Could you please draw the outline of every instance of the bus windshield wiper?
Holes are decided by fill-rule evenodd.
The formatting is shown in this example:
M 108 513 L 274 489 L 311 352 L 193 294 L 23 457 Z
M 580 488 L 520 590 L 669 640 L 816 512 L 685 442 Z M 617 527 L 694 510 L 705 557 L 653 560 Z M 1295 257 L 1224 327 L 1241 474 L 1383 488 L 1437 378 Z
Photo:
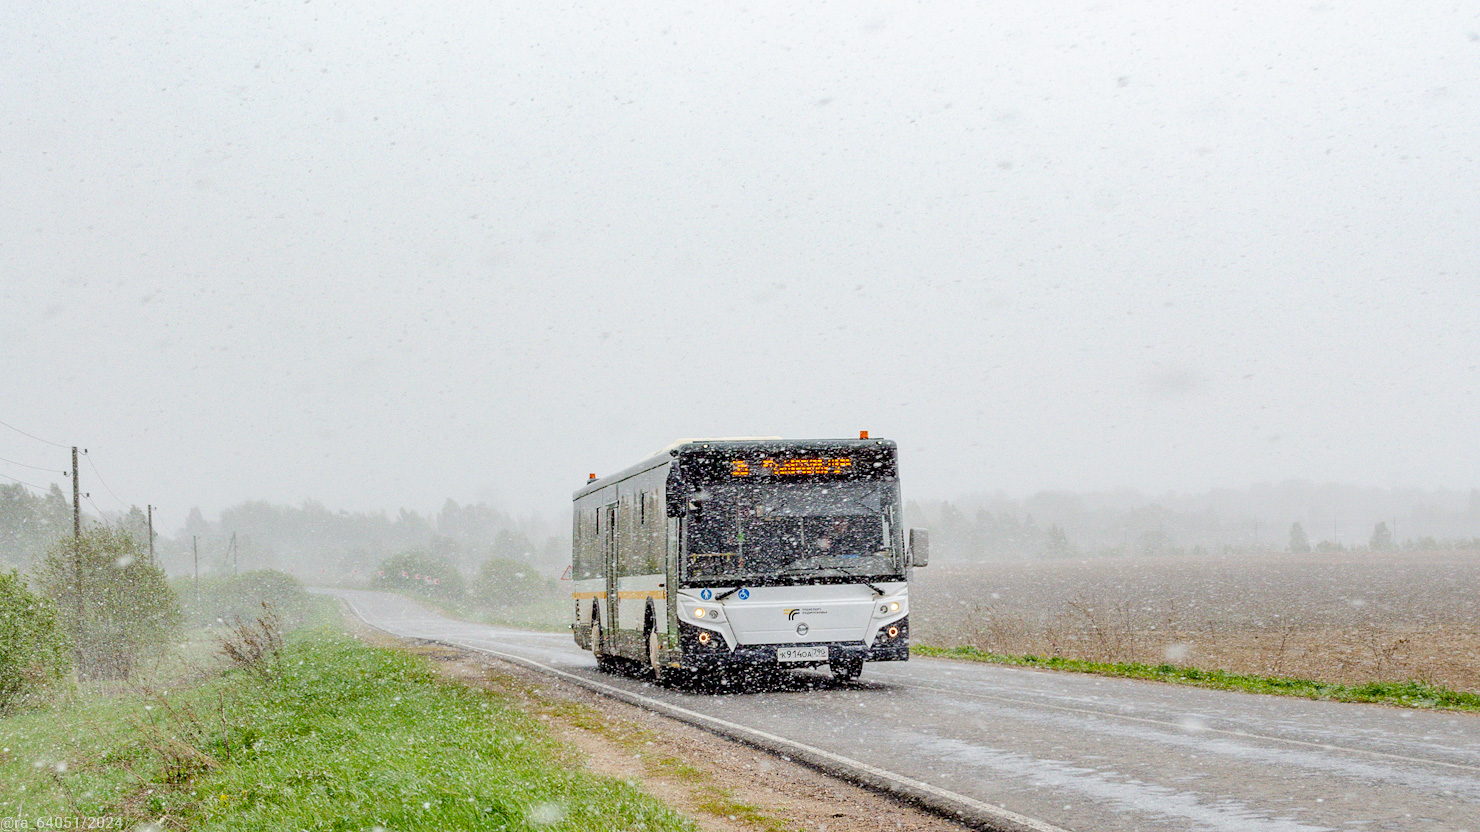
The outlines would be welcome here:
M 833 565 L 808 568 L 798 567 L 792 567 L 782 571 L 777 574 L 793 574 L 816 571 L 816 570 L 827 569 L 835 570 L 856 579 L 875 592 L 878 596 L 884 596 L 886 592 L 861 576 L 843 567 Z
M 735 587 L 725 592 L 714 597 L 714 601 L 718 602 L 742 589 L 744 585 L 738 583 Z
M 832 568 L 857 579 L 866 586 L 875 592 L 879 596 L 883 596 L 886 594 L 884 590 L 865 579 L 861 576 L 842 567 L 834 566 Z

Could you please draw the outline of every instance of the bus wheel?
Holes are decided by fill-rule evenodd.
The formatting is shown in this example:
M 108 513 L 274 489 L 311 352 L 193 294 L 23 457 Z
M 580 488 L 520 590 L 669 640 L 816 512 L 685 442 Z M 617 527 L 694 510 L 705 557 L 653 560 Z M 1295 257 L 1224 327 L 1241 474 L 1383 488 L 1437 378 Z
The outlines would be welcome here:
M 857 679 L 861 674 L 864 662 L 860 659 L 844 659 L 829 666 L 836 681 L 852 681 Z
M 653 680 L 656 684 L 663 685 L 668 675 L 662 663 L 661 646 L 659 635 L 656 630 L 650 630 L 647 638 L 648 659 Z
M 602 629 L 598 620 L 593 620 L 591 635 L 592 643 L 592 651 L 597 663 L 598 670 L 608 673 L 615 673 L 621 670 L 621 660 L 616 656 L 604 652 L 602 645 Z

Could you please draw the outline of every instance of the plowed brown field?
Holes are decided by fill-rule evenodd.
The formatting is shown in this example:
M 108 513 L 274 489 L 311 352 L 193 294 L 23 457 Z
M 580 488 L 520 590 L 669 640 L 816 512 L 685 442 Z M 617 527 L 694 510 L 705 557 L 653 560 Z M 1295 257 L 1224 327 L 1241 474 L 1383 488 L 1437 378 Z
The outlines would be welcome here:
M 1256 555 L 1167 558 L 1108 558 L 1022 562 L 940 563 L 916 571 L 912 595 L 911 632 L 916 642 L 943 646 L 972 645 L 991 652 L 1196 666 L 1259 675 L 1284 675 L 1347 683 L 1420 679 L 1458 689 L 1480 691 L 1480 552 L 1316 555 Z

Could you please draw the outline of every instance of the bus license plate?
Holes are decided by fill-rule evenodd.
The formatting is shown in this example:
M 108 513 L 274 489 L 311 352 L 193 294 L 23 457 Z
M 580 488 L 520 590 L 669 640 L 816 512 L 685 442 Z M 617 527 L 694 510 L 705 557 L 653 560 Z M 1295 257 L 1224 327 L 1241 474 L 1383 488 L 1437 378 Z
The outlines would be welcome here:
M 828 660 L 828 650 L 826 646 L 811 646 L 807 647 L 779 647 L 777 651 L 778 662 L 823 661 Z

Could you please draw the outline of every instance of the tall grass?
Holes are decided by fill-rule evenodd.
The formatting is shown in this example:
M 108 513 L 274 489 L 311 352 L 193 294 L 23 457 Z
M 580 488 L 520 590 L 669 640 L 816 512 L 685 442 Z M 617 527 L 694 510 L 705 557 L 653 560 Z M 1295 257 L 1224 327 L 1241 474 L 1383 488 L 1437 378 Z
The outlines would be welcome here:
M 177 827 L 227 830 L 420 828 L 437 829 L 577 830 L 608 829 L 690 830 L 690 823 L 630 784 L 584 773 L 571 752 L 557 744 L 539 722 L 496 695 L 438 680 L 421 659 L 320 630 L 293 635 L 265 672 L 237 669 L 197 688 L 113 701 L 80 703 L 64 711 L 0 720 L 0 816 L 110 816 Z

